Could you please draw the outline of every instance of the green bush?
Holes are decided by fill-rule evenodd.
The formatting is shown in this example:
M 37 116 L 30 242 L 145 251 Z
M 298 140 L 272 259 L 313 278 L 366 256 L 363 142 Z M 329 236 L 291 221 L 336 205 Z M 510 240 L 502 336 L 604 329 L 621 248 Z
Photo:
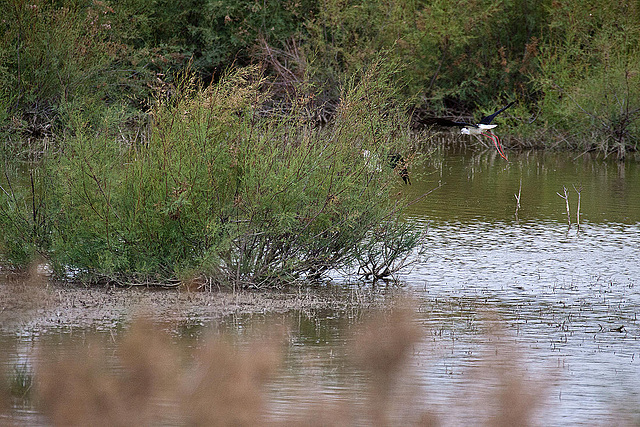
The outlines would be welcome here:
M 213 0 L 188 0 L 177 2 L 169 0 L 125 0 L 112 4 L 119 22 L 126 25 L 130 32 L 121 34 L 122 39 L 135 49 L 154 51 L 159 55 L 158 60 L 167 64 L 181 66 L 185 58 L 191 58 L 196 71 L 202 76 L 208 77 L 233 64 L 242 66 L 251 62 L 254 56 L 258 38 L 264 38 L 277 47 L 281 47 L 284 41 L 297 34 L 308 16 L 314 14 L 317 2 L 311 0 L 291 1 L 269 0 L 262 1 L 248 0 L 225 1 Z M 164 71 L 170 71 L 166 65 L 157 64 Z
M 565 3 L 554 3 L 547 38 L 541 51 L 539 72 L 532 78 L 542 95 L 539 103 L 542 126 L 551 142 L 560 139 L 567 141 L 569 147 L 584 150 L 599 150 L 606 153 L 613 153 L 620 159 L 624 158 L 627 151 L 637 151 L 640 140 L 640 47 L 637 42 L 640 36 L 639 8 L 632 2 L 617 3 L 603 0 L 587 6 L 573 2 Z
M 3 167 L 3 174 L 0 178 L 0 228 L 2 232 L 0 236 L 0 259 L 7 263 L 17 267 L 25 267 L 33 260 L 45 254 L 50 245 L 51 222 L 50 218 L 51 212 L 55 210 L 49 203 L 53 185 L 51 181 L 51 172 L 46 164 L 33 164 L 27 165 L 4 162 Z
M 42 0 L 10 0 L 0 3 L 0 60 L 0 83 L 3 89 L 0 95 L 0 126 L 22 136 L 13 139 L 17 145 L 41 140 L 58 141 L 57 137 L 69 130 L 71 116 L 77 109 L 92 110 L 95 122 L 101 121 L 102 110 L 116 104 L 118 109 L 123 105 L 140 108 L 150 93 L 148 85 L 151 75 L 144 62 L 134 63 L 136 56 L 122 39 L 125 29 L 114 9 L 105 2 L 95 1 L 67 0 L 54 2 Z
M 411 99 L 421 96 L 417 103 L 421 108 L 434 112 L 451 109 L 457 113 L 473 111 L 478 107 L 494 108 L 497 98 L 529 97 L 529 82 L 527 73 L 536 69 L 536 57 L 542 29 L 548 19 L 545 4 L 516 0 L 499 2 L 487 1 L 399 1 L 376 0 L 347 2 L 329 1 L 321 2 L 317 14 L 307 19 L 304 47 L 313 59 L 311 66 L 316 77 L 328 91 L 346 75 L 361 67 L 382 50 L 388 51 L 392 57 L 406 65 L 400 80 L 408 82 L 404 95 Z
M 199 90 L 192 80 L 185 80 L 171 96 L 160 98 L 152 111 L 153 125 L 148 140 L 125 142 L 107 132 L 97 131 L 78 114 L 74 127 L 77 131 L 65 141 L 64 149 L 51 165 L 51 181 L 47 191 L 55 193 L 45 218 L 47 240 L 37 249 L 46 255 L 61 276 L 72 271 L 86 280 L 126 282 L 131 280 L 160 282 L 201 277 L 212 283 L 242 286 L 263 286 L 319 278 L 335 267 L 364 267 L 374 261 L 373 279 L 384 278 L 401 266 L 404 257 L 417 243 L 418 234 L 397 219 L 402 211 L 402 201 L 391 195 L 395 186 L 403 182 L 387 163 L 387 155 L 409 144 L 407 119 L 394 101 L 393 68 L 380 60 L 358 76 L 344 90 L 336 125 L 330 129 L 317 129 L 309 125 L 306 112 L 295 110 L 264 113 L 270 96 L 265 90 L 265 80 L 254 67 L 239 69 L 212 86 Z M 6 223 L 16 213 L 3 210 Z M 386 250 L 372 250 L 382 244 Z M 371 256 L 362 255 L 370 247 Z
M 464 1 L 445 1 L 437 0 L 417 2 L 411 31 L 402 40 L 411 65 L 410 72 L 418 84 L 414 89 L 423 93 L 427 103 L 423 106 L 429 109 L 451 108 L 455 111 L 474 111 L 477 107 L 494 108 L 497 99 L 528 95 L 526 72 L 535 69 L 537 48 L 540 36 L 540 30 L 547 18 L 543 3 L 517 0 L 499 2 L 487 1 L 468 2 Z

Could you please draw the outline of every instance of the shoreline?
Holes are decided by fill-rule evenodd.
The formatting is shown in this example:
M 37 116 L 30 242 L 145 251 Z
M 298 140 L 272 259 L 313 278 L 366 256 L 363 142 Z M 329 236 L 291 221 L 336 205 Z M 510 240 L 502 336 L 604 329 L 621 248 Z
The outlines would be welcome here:
M 38 333 L 54 330 L 92 328 L 107 330 L 129 323 L 137 317 L 148 317 L 157 323 L 182 323 L 196 320 L 209 321 L 232 315 L 253 314 L 277 314 L 294 310 L 298 311 L 368 309 L 384 303 L 385 298 L 378 298 L 381 294 L 356 287 L 343 287 L 333 286 L 286 290 L 199 291 L 195 292 L 176 289 L 146 288 L 99 288 L 55 282 L 40 278 L 29 281 L 22 279 L 0 277 L 0 334 L 21 334 Z

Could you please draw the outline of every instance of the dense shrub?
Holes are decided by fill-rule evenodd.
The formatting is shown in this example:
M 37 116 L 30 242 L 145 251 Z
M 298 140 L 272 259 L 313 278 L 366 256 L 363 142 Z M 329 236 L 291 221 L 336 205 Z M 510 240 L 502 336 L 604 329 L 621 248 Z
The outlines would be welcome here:
M 340 80 L 341 72 L 355 70 L 381 50 L 389 50 L 396 59 L 407 65 L 402 79 L 409 82 L 407 96 L 420 96 L 417 103 L 421 108 L 433 111 L 448 109 L 455 112 L 468 112 L 479 106 L 494 106 L 496 98 L 518 95 L 528 96 L 526 72 L 535 69 L 537 48 L 548 13 L 543 4 L 516 0 L 503 2 L 481 1 L 411 1 L 391 2 L 384 0 L 355 1 L 347 3 L 334 1 L 322 2 L 317 15 L 308 21 L 306 44 L 314 55 L 318 74 L 326 84 Z
M 408 146 L 408 124 L 401 107 L 394 105 L 393 68 L 378 61 L 351 82 L 344 90 L 335 128 L 324 130 L 311 127 L 301 109 L 263 115 L 263 107 L 270 97 L 264 90 L 265 80 L 254 67 L 233 72 L 216 84 L 199 90 L 192 80 L 185 80 L 172 95 L 160 98 L 152 111 L 153 123 L 149 140 L 128 142 L 81 122 L 82 116 L 77 116 L 76 131 L 57 158 L 44 160 L 50 172 L 43 184 L 47 198 L 43 230 L 19 229 L 14 235 L 31 238 L 18 261 L 35 249 L 48 257 L 61 275 L 72 273 L 90 280 L 166 282 L 175 278 L 186 279 L 197 277 L 210 283 L 255 286 L 322 277 L 329 269 L 359 265 L 374 280 L 391 275 L 402 263 L 403 257 L 417 244 L 418 234 L 397 220 L 402 210 L 402 199 L 391 195 L 394 186 L 402 182 L 385 159 L 401 145 Z M 0 223 L 9 224 L 21 211 L 30 225 L 28 195 L 15 195 L 16 211 L 0 210 Z M 36 240 L 43 234 L 47 241 Z
M 27 150 L 32 152 L 47 149 L 49 142 L 59 142 L 71 126 L 70 120 L 78 109 L 89 113 L 85 117 L 95 123 L 103 120 L 104 110 L 114 106 L 119 110 L 126 105 L 131 111 L 128 117 L 136 117 L 138 109 L 145 106 L 144 100 L 149 94 L 152 75 L 121 37 L 124 32 L 114 9 L 105 2 L 95 1 L 66 0 L 57 2 L 41 0 L 11 0 L 0 3 L 0 63 L 0 88 L 0 127 L 13 144 L 4 144 L 3 148 L 13 155 L 24 150 L 20 145 L 28 145 Z
M 129 111 L 120 127 L 132 127 L 148 108 L 147 100 L 154 89 L 170 87 L 188 63 L 202 82 L 217 81 L 227 67 L 260 63 L 273 79 L 274 101 L 282 102 L 301 88 L 315 106 L 325 106 L 318 122 L 329 122 L 335 113 L 345 80 L 382 52 L 405 66 L 393 79 L 404 88 L 401 95 L 424 114 L 471 115 L 475 110 L 492 111 L 499 99 L 519 99 L 511 114 L 521 117 L 520 126 L 514 129 L 520 140 L 538 138 L 556 146 L 556 140 L 568 141 L 568 147 L 616 152 L 619 158 L 637 146 L 638 95 L 637 82 L 639 10 L 636 2 L 601 0 L 594 3 L 514 0 L 500 1 L 389 0 L 319 1 L 208 1 L 125 0 L 120 2 L 72 0 L 9 0 L 0 4 L 0 130 L 8 131 L 12 143 L 3 145 L 3 150 L 27 142 L 49 139 L 58 143 L 71 128 L 70 116 L 78 109 L 93 111 L 92 122 L 102 121 L 105 108 L 127 106 Z M 583 132 L 575 132 L 575 116 Z
M 542 51 L 540 69 L 534 80 L 543 95 L 539 104 L 543 129 L 548 130 L 547 137 L 554 140 L 560 138 L 568 142 L 570 146 L 584 150 L 598 149 L 606 153 L 613 153 L 622 160 L 628 150 L 637 151 L 640 140 L 640 44 L 640 8 L 633 2 L 616 3 L 604 0 L 587 6 L 574 3 L 554 3 L 552 19 L 549 25 L 549 38 Z

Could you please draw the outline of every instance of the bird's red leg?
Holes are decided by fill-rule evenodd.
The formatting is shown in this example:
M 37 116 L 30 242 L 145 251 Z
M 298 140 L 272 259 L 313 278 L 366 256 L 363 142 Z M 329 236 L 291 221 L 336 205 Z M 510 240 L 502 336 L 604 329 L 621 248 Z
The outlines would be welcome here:
M 501 144 L 497 136 L 491 132 L 488 133 L 490 134 L 483 134 L 492 140 L 496 148 L 499 155 L 504 159 L 508 161 Z
M 492 135 L 494 136 L 496 143 L 497 144 L 495 144 L 498 149 L 499 153 L 503 159 L 504 158 L 507 162 L 508 160 L 504 152 L 504 149 L 497 135 L 493 134 Z

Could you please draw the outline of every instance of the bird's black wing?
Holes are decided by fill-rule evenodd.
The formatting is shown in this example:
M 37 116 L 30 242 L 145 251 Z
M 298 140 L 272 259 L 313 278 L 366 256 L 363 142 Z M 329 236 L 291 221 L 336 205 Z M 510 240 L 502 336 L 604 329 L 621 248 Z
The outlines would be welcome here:
M 502 112 L 513 105 L 515 101 L 510 102 L 508 105 L 501 109 L 488 116 L 482 118 L 482 120 L 478 123 L 481 124 L 486 124 L 486 125 L 490 124 L 495 117 Z
M 425 118 L 420 120 L 421 124 L 428 125 L 436 125 L 448 127 L 463 127 L 467 126 L 476 127 L 478 126 L 473 124 L 463 122 L 459 122 L 444 118 Z

